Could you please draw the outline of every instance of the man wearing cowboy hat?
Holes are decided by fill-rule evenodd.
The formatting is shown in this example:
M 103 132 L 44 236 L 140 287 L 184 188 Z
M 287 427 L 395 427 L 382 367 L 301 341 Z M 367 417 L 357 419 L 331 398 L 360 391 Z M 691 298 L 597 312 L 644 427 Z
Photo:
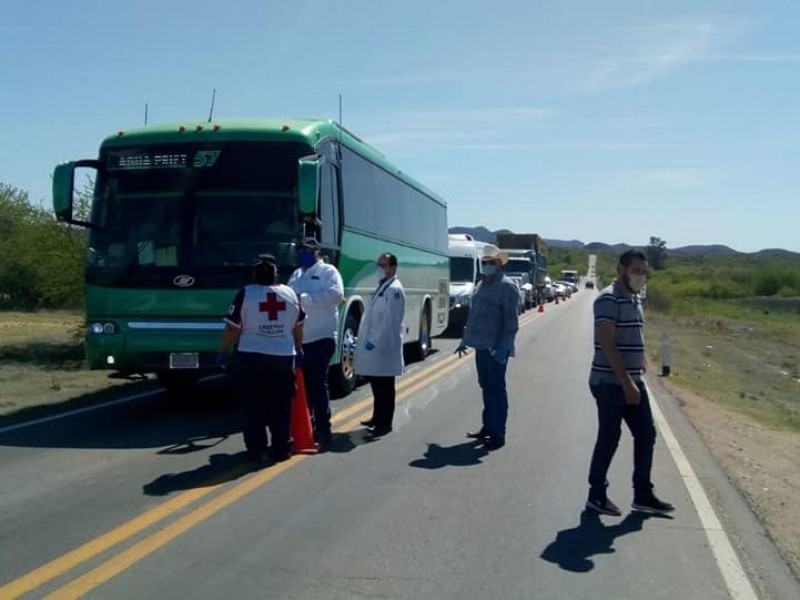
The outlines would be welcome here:
M 518 327 L 518 290 L 513 281 L 503 275 L 502 267 L 508 260 L 508 255 L 493 245 L 487 244 L 483 249 L 481 260 L 482 279 L 476 288 L 462 340 L 456 351 L 461 358 L 469 347 L 475 348 L 478 379 L 483 398 L 482 428 L 474 433 L 467 433 L 468 437 L 485 440 L 485 447 L 491 450 L 498 449 L 505 445 L 505 439 L 508 402 L 506 387 L 506 370 L 509 357 L 514 355 L 514 342 Z

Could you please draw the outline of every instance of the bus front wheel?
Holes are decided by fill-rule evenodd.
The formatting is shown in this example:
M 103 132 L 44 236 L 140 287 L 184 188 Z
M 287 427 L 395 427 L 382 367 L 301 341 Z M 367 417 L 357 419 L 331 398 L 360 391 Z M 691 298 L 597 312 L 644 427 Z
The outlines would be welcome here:
M 197 395 L 199 386 L 199 374 L 192 372 L 178 372 L 166 371 L 157 374 L 158 383 L 164 387 L 166 395 L 170 400 L 184 402 L 189 402 Z
M 357 336 L 360 320 L 357 314 L 349 312 L 346 319 L 342 337 L 340 341 L 339 363 L 331 368 L 329 375 L 329 379 L 332 394 L 337 398 L 345 397 L 355 389 L 357 380 L 354 369 L 354 356 Z
M 430 309 L 428 304 L 426 303 L 421 315 L 420 320 L 418 339 L 413 346 L 413 359 L 419 361 L 425 360 L 430 350 Z

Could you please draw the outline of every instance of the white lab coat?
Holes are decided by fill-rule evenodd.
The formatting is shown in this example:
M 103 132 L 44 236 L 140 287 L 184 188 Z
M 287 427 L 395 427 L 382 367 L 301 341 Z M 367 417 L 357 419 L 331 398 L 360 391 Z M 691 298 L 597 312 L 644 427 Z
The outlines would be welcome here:
M 399 376 L 403 374 L 404 365 L 403 356 L 403 326 L 405 307 L 405 295 L 403 286 L 396 277 L 392 277 L 378 287 L 369 300 L 359 328 L 354 358 L 355 374 L 362 376 Z M 374 344 L 375 348 L 371 351 L 366 349 L 367 342 Z

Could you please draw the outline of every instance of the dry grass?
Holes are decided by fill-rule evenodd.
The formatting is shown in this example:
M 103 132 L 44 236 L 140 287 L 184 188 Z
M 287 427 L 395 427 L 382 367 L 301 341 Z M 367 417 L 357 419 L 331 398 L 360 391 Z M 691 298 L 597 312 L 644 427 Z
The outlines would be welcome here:
M 647 330 L 649 359 L 660 366 L 661 337 L 664 332 L 669 334 L 672 359 L 672 384 L 697 394 L 708 400 L 747 415 L 766 425 L 800 431 L 800 325 L 795 320 L 773 323 L 701 316 L 689 317 L 667 317 L 649 314 Z
M 85 368 L 81 334 L 82 314 L 74 312 L 45 311 L 32 313 L 18 312 L 0 312 L 0 416 L 16 415 L 26 417 L 33 416 L 34 407 L 51 407 L 64 404 L 73 405 L 106 399 L 111 394 L 137 386 L 126 380 L 109 379 L 107 371 L 90 371 Z

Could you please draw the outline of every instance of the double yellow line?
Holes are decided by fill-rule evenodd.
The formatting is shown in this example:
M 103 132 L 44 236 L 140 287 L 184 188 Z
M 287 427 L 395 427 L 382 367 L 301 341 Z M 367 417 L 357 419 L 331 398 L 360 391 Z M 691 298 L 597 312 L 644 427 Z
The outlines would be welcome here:
M 298 454 L 290 460 L 256 472 L 249 478 L 239 483 L 141 540 L 45 597 L 61 600 L 81 597 L 143 559 L 147 556 L 231 504 L 270 481 L 293 466 L 310 457 Z M 183 492 L 177 496 L 50 562 L 7 584 L 0 588 L 0 600 L 17 598 L 37 588 L 176 514 L 201 499 L 211 494 L 233 479 L 254 471 L 252 466 L 242 464 L 214 478 L 205 486 Z M 396 401 L 400 402 L 466 363 L 454 355 L 434 362 L 428 367 L 400 381 Z M 371 396 L 334 415 L 332 422 L 336 432 L 347 431 L 358 425 L 365 411 L 369 409 L 373 400 Z M 521 320 L 520 327 L 526 326 L 536 319 L 536 315 Z

